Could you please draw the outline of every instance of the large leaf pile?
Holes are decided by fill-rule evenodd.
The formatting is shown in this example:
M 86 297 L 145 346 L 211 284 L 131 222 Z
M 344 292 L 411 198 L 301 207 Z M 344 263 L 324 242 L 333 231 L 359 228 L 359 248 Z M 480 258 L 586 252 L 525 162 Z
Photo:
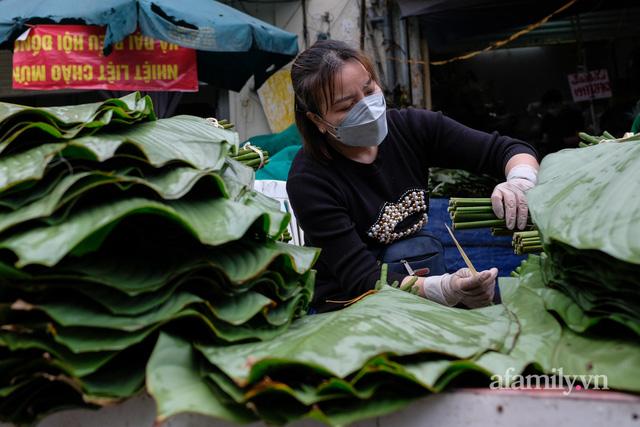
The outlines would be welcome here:
M 458 373 L 479 368 L 472 362 L 488 351 L 507 351 L 506 345 L 515 339 L 517 328 L 502 305 L 471 311 L 448 308 L 388 286 L 378 292 L 341 311 L 304 317 L 296 322 L 283 334 L 269 341 L 225 347 L 190 343 L 170 335 L 161 335 L 150 361 L 147 373 L 148 390 L 158 403 L 158 420 L 186 411 L 239 422 L 258 416 L 270 423 L 282 424 L 302 417 L 311 417 L 335 425 L 347 424 L 358 419 L 386 413 L 400 408 L 421 394 L 442 389 Z M 178 380 L 181 386 L 172 387 Z
M 547 279 L 551 286 L 561 291 L 590 319 L 606 318 L 622 324 L 640 335 L 640 215 L 640 144 L 633 141 L 622 143 L 605 143 L 574 150 L 565 150 L 545 158 L 542 165 L 539 185 L 527 194 L 533 219 L 540 231 L 549 262 Z M 578 328 L 573 320 L 565 319 L 579 331 L 584 330 L 589 321 Z
M 549 255 L 531 256 L 519 270 L 517 277 L 499 279 L 503 304 L 469 311 L 445 307 L 389 286 L 338 312 L 304 317 L 272 340 L 224 346 L 187 341 L 173 333 L 162 334 L 147 365 L 147 389 L 157 401 L 159 422 L 180 412 L 193 412 L 238 422 L 259 418 L 278 425 L 302 418 L 313 418 L 332 425 L 346 425 L 357 420 L 397 410 L 415 398 L 456 385 L 488 385 L 517 386 L 577 383 L 584 387 L 640 392 L 640 342 L 627 329 L 611 328 L 611 319 L 633 326 L 637 297 L 637 264 L 623 253 L 635 253 L 638 220 L 635 205 L 640 193 L 629 194 L 638 188 L 637 147 L 620 144 L 561 153 L 543 164 L 540 185 L 531 201 Z
M 289 220 L 273 201 L 251 191 L 252 170 L 227 157 L 230 145 L 236 145 L 236 133 L 214 127 L 199 118 L 185 116 L 128 125 L 122 123 L 65 139 L 16 138 L 0 160 L 0 416 L 21 423 L 65 407 L 114 403 L 145 389 L 156 400 L 158 422 L 187 411 L 236 422 L 260 419 L 277 425 L 308 417 L 336 426 L 397 410 L 419 397 L 459 385 L 514 385 L 518 373 L 581 376 L 593 386 L 640 392 L 640 343 L 624 329 L 608 328 L 613 320 L 632 326 L 636 323 L 637 243 L 634 225 L 636 196 L 630 194 L 637 179 L 636 151 L 628 147 L 614 158 L 606 144 L 577 151 L 557 162 L 572 172 L 564 176 L 552 158 L 542 165 L 540 193 L 530 200 L 548 255 L 530 257 L 516 277 L 499 279 L 503 304 L 472 310 L 445 307 L 388 285 L 340 311 L 292 319 L 306 311 L 313 284 L 312 266 L 316 251 L 275 242 Z M 625 242 L 612 241 L 624 229 Z M 590 174 L 582 168 L 584 164 L 602 174 Z M 581 160 L 568 167 L 569 160 L 578 154 Z M 622 175 L 627 184 L 617 186 Z
M 617 338 L 604 338 L 575 333 L 561 324 L 545 307 L 545 301 L 537 292 L 544 287 L 536 258 L 520 279 L 501 278 L 500 282 L 504 305 L 468 310 L 445 307 L 386 285 L 381 291 L 341 311 L 302 318 L 281 335 L 269 341 L 240 344 L 228 347 L 194 344 L 171 334 L 161 334 L 147 368 L 147 388 L 157 402 L 159 422 L 180 412 L 192 412 L 237 422 L 244 422 L 258 417 L 270 423 L 281 424 L 301 418 L 313 418 L 331 425 L 346 425 L 357 420 L 398 410 L 416 398 L 455 385 L 488 385 L 495 380 L 508 387 L 520 372 L 554 375 L 560 373 L 571 378 L 581 375 L 607 375 L 606 383 L 601 376 L 597 386 L 640 392 L 640 345 Z
M 288 215 L 280 212 L 278 203 L 252 191 L 253 170 L 227 157 L 230 147 L 237 144 L 237 133 L 215 127 L 198 117 L 182 116 L 156 121 L 148 100 L 135 94 L 93 105 L 33 110 L 0 103 L 1 147 L 11 148 L 0 153 L 0 419 L 26 423 L 56 409 L 81 405 L 103 405 L 124 399 L 144 389 L 147 362 L 161 329 L 187 341 L 220 345 L 272 338 L 286 330 L 292 319 L 306 311 L 313 288 L 312 266 L 317 251 L 275 242 L 287 225 Z
M 640 342 L 625 330 L 614 330 L 607 321 L 600 324 L 601 319 L 590 317 L 561 292 L 548 286 L 548 264 L 545 253 L 540 256 L 530 255 L 528 260 L 524 262 L 517 279 L 501 279 L 501 292 L 506 291 L 506 305 L 513 308 L 512 312 L 517 318 L 520 325 L 527 332 L 520 335 L 510 356 L 515 356 L 514 361 L 518 358 L 524 363 L 535 363 L 536 367 L 544 372 L 561 372 L 567 376 L 606 376 L 606 384 L 609 388 L 635 392 L 640 392 Z M 583 379 L 585 387 L 593 386 L 594 377 Z M 492 366 L 493 360 L 486 365 Z M 500 355 L 496 360 L 504 359 Z M 578 325 L 586 326 L 579 329 Z
M 0 103 L 0 151 L 5 151 L 13 141 L 19 141 L 24 144 L 29 140 L 44 136 L 63 139 L 69 139 L 82 135 L 91 134 L 108 125 L 127 125 L 146 120 L 156 120 L 150 96 L 141 97 L 139 93 L 135 92 L 120 99 L 116 98 L 97 103 L 73 106 L 34 108 L 16 104 Z

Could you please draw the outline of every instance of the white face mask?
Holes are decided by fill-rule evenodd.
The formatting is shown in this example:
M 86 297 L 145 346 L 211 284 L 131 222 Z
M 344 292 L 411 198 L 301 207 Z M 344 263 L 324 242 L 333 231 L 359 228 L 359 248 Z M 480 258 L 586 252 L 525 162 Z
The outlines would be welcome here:
M 377 92 L 373 94 L 365 97 L 353 106 L 344 119 L 337 127 L 321 118 L 322 121 L 331 126 L 332 132 L 329 133 L 337 140 L 346 145 L 357 147 L 377 146 L 382 142 L 388 133 L 386 117 L 386 104 L 384 96 L 382 92 Z

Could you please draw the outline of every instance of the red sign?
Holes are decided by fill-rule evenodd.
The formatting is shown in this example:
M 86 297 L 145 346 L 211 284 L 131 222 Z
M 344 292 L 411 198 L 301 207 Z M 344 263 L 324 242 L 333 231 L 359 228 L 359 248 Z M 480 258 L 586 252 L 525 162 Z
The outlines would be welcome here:
M 158 40 L 136 33 L 115 44 L 110 55 L 103 57 L 104 28 L 96 26 L 68 25 L 39 25 L 31 28 L 26 38 L 22 37 L 15 41 L 13 60 L 13 88 L 40 90 L 71 89 L 143 90 L 152 91 L 198 91 L 196 58 L 195 50 Z
M 583 73 L 571 74 L 568 77 L 571 90 L 574 102 L 586 101 L 594 99 L 608 98 L 612 97 L 612 93 L 608 73 L 606 69 L 601 69 Z

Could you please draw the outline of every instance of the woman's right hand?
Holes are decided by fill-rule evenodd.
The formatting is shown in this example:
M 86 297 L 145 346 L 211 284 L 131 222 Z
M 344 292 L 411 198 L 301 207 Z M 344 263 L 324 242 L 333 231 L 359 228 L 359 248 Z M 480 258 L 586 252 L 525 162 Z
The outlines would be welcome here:
M 453 305 L 461 303 L 470 308 L 475 308 L 490 305 L 493 299 L 495 289 L 495 285 L 498 272 L 497 268 L 483 271 L 474 276 L 468 268 L 462 268 L 452 275 L 448 287 L 444 286 L 445 296 L 449 301 L 456 301 Z
M 454 306 L 461 303 L 470 308 L 476 308 L 490 305 L 493 299 L 498 271 L 496 268 L 479 272 L 474 276 L 468 268 L 463 268 L 452 274 L 446 274 L 439 276 L 431 276 L 419 279 L 414 286 L 418 286 L 420 295 L 433 301 L 449 306 Z

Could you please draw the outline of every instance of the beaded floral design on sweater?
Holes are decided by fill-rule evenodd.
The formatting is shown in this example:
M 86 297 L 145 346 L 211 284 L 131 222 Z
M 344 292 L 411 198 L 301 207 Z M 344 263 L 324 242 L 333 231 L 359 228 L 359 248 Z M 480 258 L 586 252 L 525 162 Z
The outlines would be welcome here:
M 396 203 L 386 202 L 382 207 L 379 213 L 378 218 L 368 230 L 368 236 L 377 240 L 382 243 L 387 244 L 415 233 L 427 223 L 428 218 L 427 214 L 428 200 L 427 191 L 423 189 L 414 189 L 407 190 Z M 416 215 L 416 221 L 403 227 L 401 230 L 396 229 L 399 224 L 412 215 Z

